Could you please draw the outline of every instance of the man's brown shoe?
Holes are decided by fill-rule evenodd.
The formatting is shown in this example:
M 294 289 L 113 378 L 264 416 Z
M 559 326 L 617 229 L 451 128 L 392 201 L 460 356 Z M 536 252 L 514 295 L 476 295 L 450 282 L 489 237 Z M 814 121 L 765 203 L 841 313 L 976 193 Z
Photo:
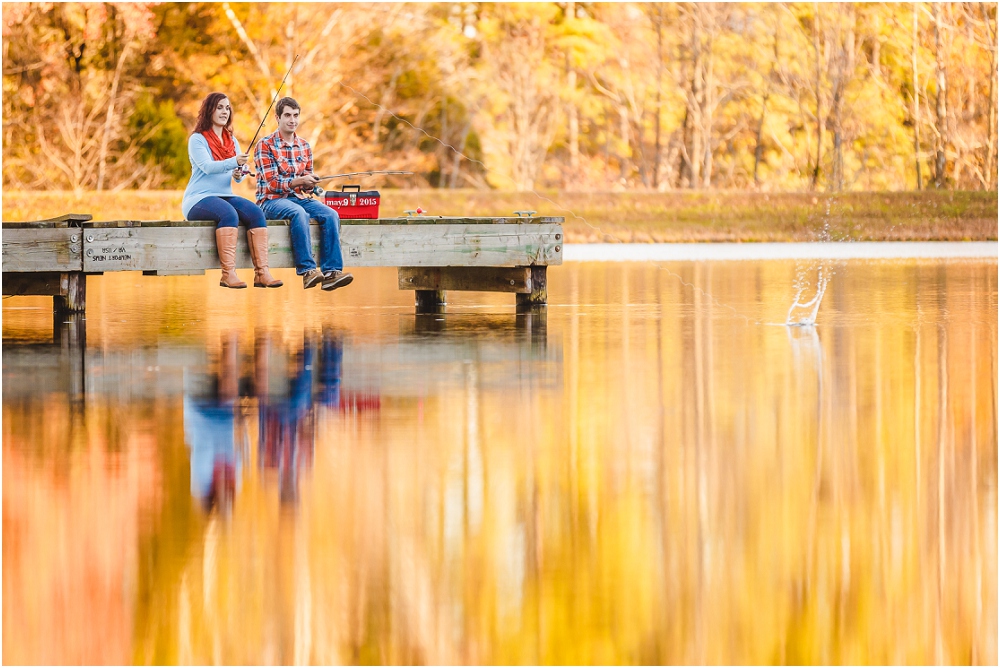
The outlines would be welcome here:
M 317 267 L 316 269 L 310 270 L 302 276 L 304 289 L 308 289 L 314 287 L 319 284 L 324 280 L 324 275 Z
M 353 275 L 349 273 L 345 273 L 339 270 L 334 270 L 324 275 L 322 286 L 322 289 L 326 291 L 330 291 L 349 285 L 353 280 Z

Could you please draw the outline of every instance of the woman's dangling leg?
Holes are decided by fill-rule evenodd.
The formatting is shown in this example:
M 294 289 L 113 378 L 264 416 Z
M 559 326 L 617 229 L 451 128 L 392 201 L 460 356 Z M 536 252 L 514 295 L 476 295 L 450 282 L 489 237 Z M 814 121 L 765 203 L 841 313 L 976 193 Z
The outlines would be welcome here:
M 239 217 L 235 208 L 221 197 L 211 196 L 201 200 L 193 206 L 188 215 L 188 220 L 207 220 L 216 222 L 216 241 L 222 272 L 220 283 L 222 287 L 242 289 L 247 287 L 246 283 L 240 280 L 235 271 L 235 262 L 237 243 Z
M 268 287 L 273 288 L 281 287 L 283 282 L 273 277 L 269 272 L 268 259 L 268 233 L 265 216 L 259 207 L 251 201 L 235 196 L 227 199 L 237 212 L 240 220 L 247 226 L 247 233 L 248 243 L 255 270 L 254 281 L 254 287 L 264 288 Z

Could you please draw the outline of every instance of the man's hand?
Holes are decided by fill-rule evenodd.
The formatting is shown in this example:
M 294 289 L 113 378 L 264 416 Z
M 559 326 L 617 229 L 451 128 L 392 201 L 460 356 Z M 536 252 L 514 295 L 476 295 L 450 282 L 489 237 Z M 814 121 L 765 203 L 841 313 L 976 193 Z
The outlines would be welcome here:
M 294 178 L 290 183 L 291 189 L 298 190 L 305 188 L 313 189 L 319 182 L 315 175 L 311 174 L 305 174 L 305 175 Z
M 237 163 L 241 166 L 245 165 L 248 161 L 249 154 L 246 153 L 236 154 Z

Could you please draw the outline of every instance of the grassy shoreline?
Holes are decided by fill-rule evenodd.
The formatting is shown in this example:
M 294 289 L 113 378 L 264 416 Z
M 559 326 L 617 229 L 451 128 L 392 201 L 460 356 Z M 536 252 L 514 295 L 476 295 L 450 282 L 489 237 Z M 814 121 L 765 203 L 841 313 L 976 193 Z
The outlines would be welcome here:
M 592 193 L 546 191 L 526 193 L 468 190 L 382 190 L 382 216 L 402 215 L 403 210 L 421 207 L 431 215 L 510 215 L 514 210 L 533 209 L 540 215 L 564 216 L 567 243 L 588 243 L 820 241 L 970 241 L 997 240 L 998 193 L 992 192 L 947 191 L 848 193 L 753 193 L 716 191 L 655 193 L 645 192 Z M 180 219 L 181 191 L 86 192 L 77 198 L 72 192 L 48 191 L 3 191 L 3 221 L 43 219 L 71 212 L 92 214 L 98 220 L 128 219 L 139 220 Z M 252 190 L 240 188 L 236 194 L 252 198 Z

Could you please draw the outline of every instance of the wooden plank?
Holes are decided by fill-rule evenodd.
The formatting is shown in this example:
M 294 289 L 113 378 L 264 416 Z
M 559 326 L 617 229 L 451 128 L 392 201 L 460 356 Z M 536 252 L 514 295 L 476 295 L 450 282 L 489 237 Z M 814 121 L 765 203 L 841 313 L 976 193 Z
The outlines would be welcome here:
M 63 287 L 61 281 L 62 274 L 58 272 L 45 272 L 15 273 L 3 272 L 3 279 L 2 294 L 6 296 L 19 296 L 36 295 L 51 296 L 63 294 Z
M 453 225 L 414 226 L 386 225 L 349 226 L 342 228 L 342 247 L 346 266 L 452 266 L 507 267 L 536 264 L 543 265 L 562 263 L 561 225 L 473 225 L 457 224 Z
M 4 272 L 29 272 L 78 271 L 82 270 L 82 236 L 85 232 L 78 228 L 59 227 L 43 228 L 9 228 L 5 226 L 2 239 L 2 264 Z
M 205 275 L 205 269 L 185 269 L 183 270 L 147 270 L 143 271 L 143 275 L 154 276 L 164 276 L 187 275 Z
M 341 244 L 346 266 L 470 266 L 491 267 L 562 264 L 561 225 L 524 225 L 440 225 L 415 227 L 406 225 L 363 225 L 342 227 Z M 201 270 L 219 268 L 214 227 L 180 227 L 86 228 L 83 270 L 89 272 L 129 270 L 154 271 Z M 288 228 L 283 226 L 269 227 L 269 265 L 273 268 L 294 267 Z M 236 264 L 240 268 L 252 267 L 244 230 L 240 228 Z M 314 259 L 318 257 L 320 226 L 311 226 Z
M 513 224 L 517 225 L 530 224 L 537 225 L 560 224 L 565 221 L 564 217 L 548 216 L 519 217 L 515 216 L 484 217 L 468 216 L 403 216 L 399 217 L 372 219 L 359 219 L 341 218 L 341 225 L 419 225 L 490 224 Z M 3 222 L 3 229 L 59 227 L 58 221 L 67 220 L 81 222 L 88 228 L 173 227 L 215 227 L 215 223 L 210 221 L 164 220 L 118 220 L 90 221 L 89 214 L 70 214 L 58 218 L 39 221 L 16 222 L 12 221 Z M 288 220 L 267 220 L 268 226 L 288 227 Z
M 215 229 L 217 225 L 215 221 L 161 220 L 109 220 L 105 221 L 95 221 L 85 226 L 90 229 L 115 228 L 208 228 Z M 281 220 L 279 221 L 267 221 L 269 225 L 287 226 L 287 221 Z
M 545 224 L 561 224 L 566 220 L 562 217 L 519 217 L 515 216 L 503 217 L 461 217 L 439 216 L 404 216 L 404 217 L 369 219 L 341 219 L 342 225 L 424 225 L 447 224 L 513 224 L 517 225 L 528 224 L 540 225 Z
M 400 267 L 398 271 L 398 285 L 400 290 L 445 290 L 484 291 L 514 293 L 531 293 L 531 276 L 529 267 Z
M 34 221 L 3 221 L 3 228 L 17 229 L 78 227 L 82 224 L 92 219 L 92 214 L 82 214 L 70 213 L 58 217 Z
M 84 269 L 89 272 L 129 270 L 167 272 L 213 269 L 220 267 L 215 238 L 215 225 L 179 228 L 169 227 L 87 228 L 85 239 L 87 246 L 84 256 Z M 236 259 L 238 267 L 252 267 L 244 228 L 240 228 Z

